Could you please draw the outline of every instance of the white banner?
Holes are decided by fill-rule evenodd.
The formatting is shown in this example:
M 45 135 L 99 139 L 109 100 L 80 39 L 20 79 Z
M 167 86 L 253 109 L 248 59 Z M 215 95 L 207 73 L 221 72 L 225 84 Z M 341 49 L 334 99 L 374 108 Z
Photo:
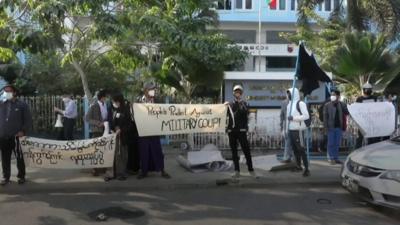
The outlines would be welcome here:
M 138 128 L 139 136 L 146 136 L 165 135 L 176 134 L 193 133 L 216 132 L 225 132 L 226 124 L 227 107 L 222 104 L 215 105 L 205 104 L 200 105 L 182 104 L 133 104 L 134 113 L 134 117 Z
M 25 162 L 27 166 L 37 168 L 73 169 L 96 168 L 104 168 L 113 166 L 115 148 L 116 144 L 116 135 L 113 134 L 97 138 L 86 140 L 58 141 L 30 137 L 25 137 L 20 139 L 21 148 L 23 153 Z
M 388 102 L 378 102 L 374 103 L 355 103 L 347 106 L 351 116 L 357 124 L 361 130 L 365 138 L 375 137 L 390 136 L 395 130 L 395 110 L 394 105 Z

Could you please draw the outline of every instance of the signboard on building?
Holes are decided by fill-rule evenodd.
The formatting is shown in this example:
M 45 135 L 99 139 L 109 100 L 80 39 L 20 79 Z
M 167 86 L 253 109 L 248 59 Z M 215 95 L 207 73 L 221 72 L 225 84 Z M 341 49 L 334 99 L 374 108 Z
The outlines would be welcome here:
M 244 89 L 244 99 L 249 103 L 251 107 L 263 108 L 267 108 L 280 107 L 282 102 L 286 97 L 286 90 L 292 87 L 292 80 L 225 80 L 225 86 L 224 97 L 225 101 L 229 101 L 233 100 L 233 96 L 232 91 L 233 86 L 237 84 L 242 84 Z M 322 103 L 326 100 L 325 84 L 321 83 L 320 88 L 313 91 L 311 96 L 308 97 L 308 102 L 313 104 Z M 297 87 L 301 87 L 301 81 L 299 81 Z

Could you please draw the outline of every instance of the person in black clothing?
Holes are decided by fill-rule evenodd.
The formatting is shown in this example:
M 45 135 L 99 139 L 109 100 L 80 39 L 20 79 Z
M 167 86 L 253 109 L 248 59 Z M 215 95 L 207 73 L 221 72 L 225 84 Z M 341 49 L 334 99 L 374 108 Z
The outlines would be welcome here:
M 357 103 L 368 103 L 377 102 L 377 97 L 373 95 L 372 96 L 373 90 L 373 88 L 371 84 L 369 83 L 365 83 L 363 86 L 363 96 L 359 96 L 356 100 Z M 356 149 L 359 148 L 361 148 L 363 143 L 364 138 L 363 134 L 359 131 L 358 132 L 358 137 L 356 141 Z M 366 140 L 368 145 L 371 144 L 376 143 L 380 141 L 380 140 L 379 136 L 378 138 L 374 137 L 375 138 L 369 138 Z
M 229 139 L 229 142 L 232 153 L 232 157 L 234 164 L 235 172 L 232 178 L 236 178 L 240 177 L 240 170 L 238 153 L 237 146 L 238 142 L 239 142 L 246 159 L 248 170 L 253 177 L 258 178 L 253 169 L 252 160 L 250 151 L 250 147 L 247 139 L 248 123 L 248 116 L 249 112 L 248 109 L 248 105 L 245 101 L 241 99 L 243 92 L 243 87 L 240 85 L 235 85 L 233 89 L 234 101 L 225 103 L 228 107 L 228 115 L 229 121 L 227 131 Z
M 32 126 L 32 118 L 29 107 L 26 103 L 18 99 L 17 98 L 17 89 L 11 85 L 6 85 L 3 89 L 3 95 L 4 99 L 0 103 L 0 145 L 2 164 L 3 179 L 0 183 L 2 185 L 6 185 L 10 182 L 11 168 L 11 157 L 13 152 L 15 153 L 17 161 L 18 175 L 18 184 L 22 184 L 25 183 L 25 165 L 22 152 L 19 143 L 19 138 L 25 136 Z
M 114 164 L 113 169 L 108 170 L 106 175 L 104 179 L 106 181 L 116 178 L 119 180 L 126 180 L 126 173 L 128 158 L 128 144 L 132 134 L 131 135 L 133 124 L 131 114 L 129 107 L 124 99 L 123 94 L 117 93 L 112 96 L 112 117 L 111 130 L 117 134 L 115 155 L 114 158 Z

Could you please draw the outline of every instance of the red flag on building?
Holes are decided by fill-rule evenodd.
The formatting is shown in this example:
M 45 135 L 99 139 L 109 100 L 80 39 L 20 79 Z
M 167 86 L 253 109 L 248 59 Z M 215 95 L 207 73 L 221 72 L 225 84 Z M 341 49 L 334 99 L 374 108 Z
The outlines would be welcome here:
M 277 0 L 266 0 L 267 4 L 269 5 L 270 9 L 276 9 L 277 7 Z

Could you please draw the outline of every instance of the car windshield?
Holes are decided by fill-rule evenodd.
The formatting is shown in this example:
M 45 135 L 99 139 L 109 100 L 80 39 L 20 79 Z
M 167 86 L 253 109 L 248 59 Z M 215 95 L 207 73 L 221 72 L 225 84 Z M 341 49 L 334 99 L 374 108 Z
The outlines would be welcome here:
M 400 136 L 399 136 L 392 138 L 391 141 L 395 142 L 400 144 Z

